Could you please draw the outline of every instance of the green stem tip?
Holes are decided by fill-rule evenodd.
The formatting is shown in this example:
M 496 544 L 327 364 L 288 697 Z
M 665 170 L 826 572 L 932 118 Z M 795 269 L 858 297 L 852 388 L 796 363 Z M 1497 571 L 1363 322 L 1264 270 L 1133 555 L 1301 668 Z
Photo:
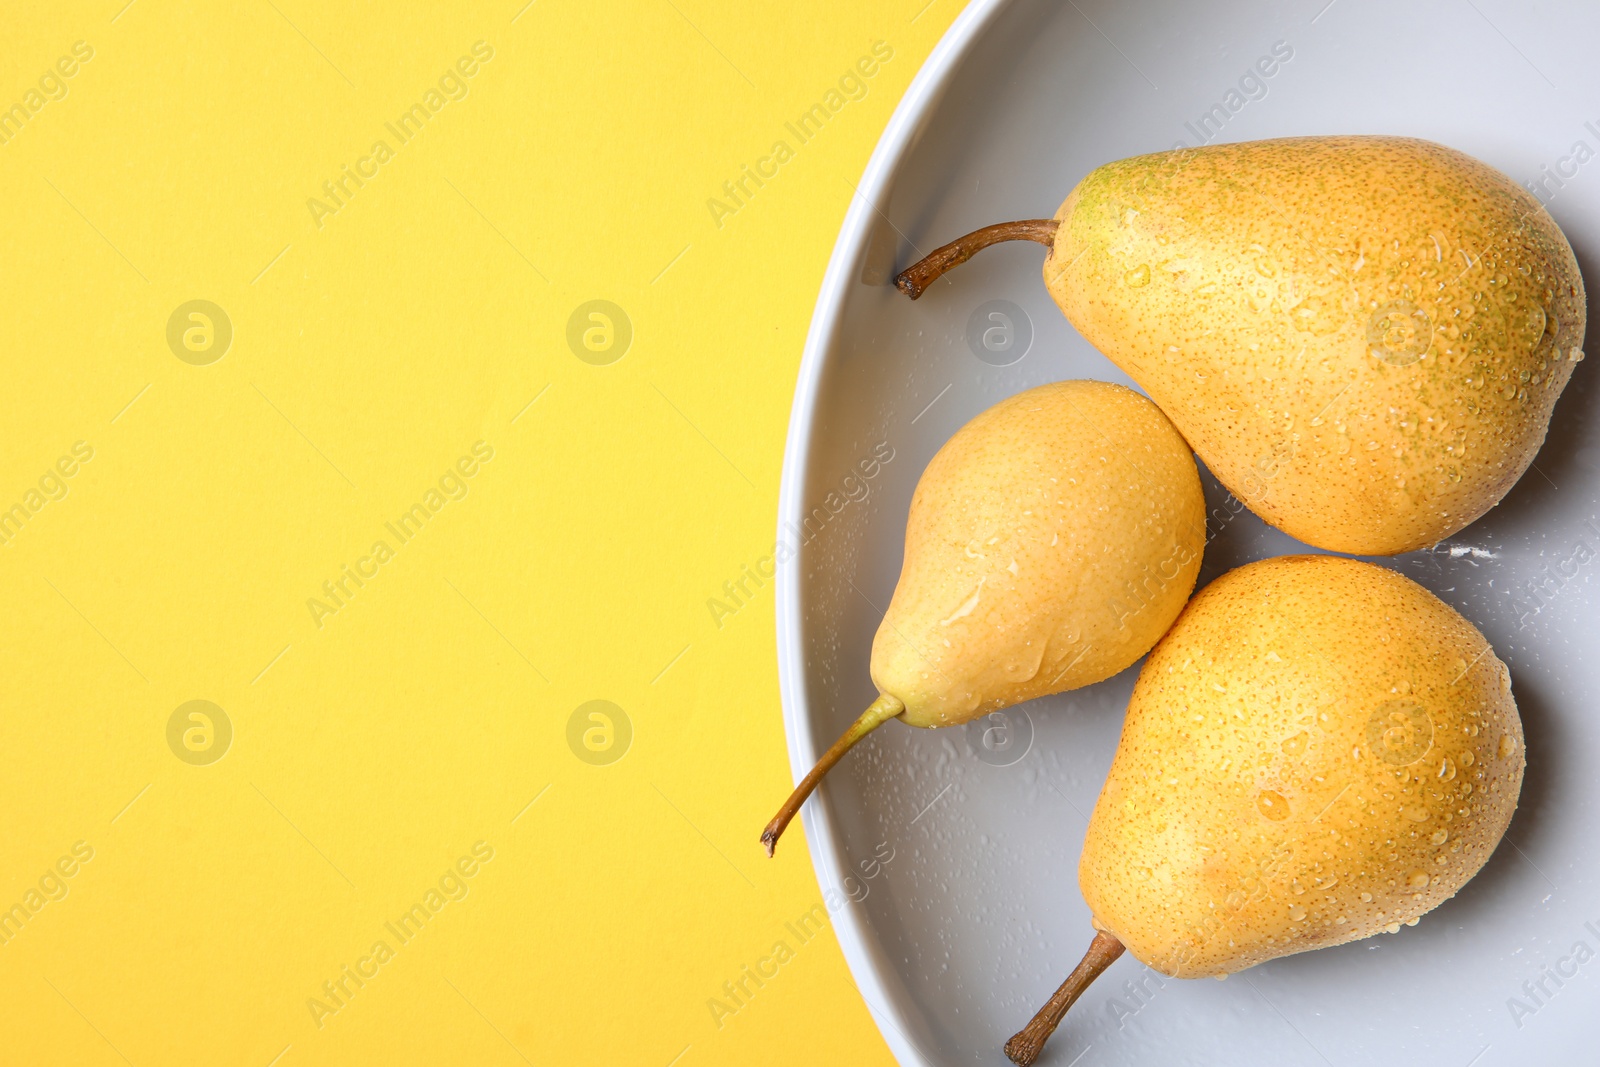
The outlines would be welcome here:
M 868 708 L 821 757 L 810 771 L 795 788 L 760 836 L 769 858 L 774 854 L 777 840 L 828 771 L 857 743 L 880 725 L 901 715 L 906 709 L 900 700 L 888 694 L 881 694 Z

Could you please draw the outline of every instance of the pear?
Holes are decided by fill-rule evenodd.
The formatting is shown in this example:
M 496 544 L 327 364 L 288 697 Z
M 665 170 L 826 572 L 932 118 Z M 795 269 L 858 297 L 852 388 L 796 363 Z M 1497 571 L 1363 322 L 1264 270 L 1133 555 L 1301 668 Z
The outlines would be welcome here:
M 1116 755 L 1089 823 L 1079 865 L 1079 886 L 1098 932 L 1083 964 L 1006 1051 L 1016 1063 L 1029 1064 L 1073 1000 L 1124 948 L 1153 969 L 1174 977 L 1223 976 L 1278 957 L 1399 930 L 1454 895 L 1484 865 L 1512 818 L 1524 774 L 1523 735 L 1507 669 L 1475 627 L 1419 584 L 1373 564 L 1331 556 L 1291 556 L 1250 564 L 1219 577 L 1196 596 L 1149 657 L 1135 685 Z
M 1204 502 L 1194 457 L 1187 444 L 1153 403 L 1127 387 L 1094 381 L 1064 381 L 1027 390 L 986 410 L 960 429 L 935 455 L 919 480 L 908 512 L 902 572 L 873 644 L 869 671 L 880 695 L 804 778 L 761 836 L 770 857 L 780 834 L 827 771 L 860 739 L 893 717 L 920 728 L 962 724 L 1019 702 L 1095 683 L 1130 666 L 1150 649 L 1178 615 L 1194 586 L 1205 542 Z
M 1587 306 L 1577 264 L 1562 231 L 1536 199 L 1504 174 L 1461 153 L 1426 141 L 1388 137 L 1308 137 L 1177 150 L 1108 163 L 1084 177 L 1053 218 L 990 226 L 938 250 L 899 276 L 896 285 L 915 299 L 934 278 L 990 243 L 1023 238 L 1049 245 L 1043 281 L 1072 324 L 1155 399 L 1222 484 L 1266 521 L 1314 547 L 1356 554 L 1392 554 L 1435 544 L 1493 508 L 1527 468 L 1544 440 L 1552 409 L 1581 356 Z

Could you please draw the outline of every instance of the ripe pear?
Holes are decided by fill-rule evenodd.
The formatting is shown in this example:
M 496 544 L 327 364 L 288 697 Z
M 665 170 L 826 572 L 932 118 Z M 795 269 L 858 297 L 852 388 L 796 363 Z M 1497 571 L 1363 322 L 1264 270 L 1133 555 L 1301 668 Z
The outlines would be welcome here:
M 941 273 L 997 240 L 1029 239 L 1051 246 L 1043 270 L 1046 287 L 1078 331 L 1146 389 L 1227 488 L 1268 523 L 1317 548 L 1360 554 L 1391 554 L 1436 544 L 1493 508 L 1527 468 L 1544 440 L 1552 409 L 1582 355 L 1586 308 L 1583 283 L 1568 241 L 1538 200 L 1506 175 L 1460 152 L 1418 139 L 1344 136 L 1297 138 L 1174 150 L 1106 164 L 1084 177 L 1052 218 L 990 226 L 938 250 L 896 279 L 913 299 Z
M 862 737 L 893 717 L 917 727 L 956 726 L 1012 704 L 1098 682 L 1130 666 L 1151 648 L 1177 616 L 1195 585 L 1205 541 L 1204 501 L 1194 457 L 1187 444 L 1153 402 L 1126 387 L 1095 381 L 1065 381 L 1030 389 L 989 408 L 960 429 L 935 455 L 921 476 L 910 506 L 901 575 L 873 644 L 869 671 L 881 695 L 804 778 L 761 836 L 770 856 L 782 831 L 827 771 Z
M 1512 818 L 1524 774 L 1523 734 L 1507 671 L 1476 627 L 1417 583 L 1373 564 L 1332 556 L 1292 556 L 1261 561 L 1229 572 L 1198 593 L 1148 659 L 1135 684 L 1116 756 L 1087 828 L 1078 880 L 1097 932 L 1089 958 L 1032 1023 L 1006 1046 L 1016 1063 L 1029 1063 L 1073 999 L 1125 948 L 1146 965 L 1173 977 L 1223 976 L 1281 956 L 1399 930 L 1454 895 L 1484 865 Z

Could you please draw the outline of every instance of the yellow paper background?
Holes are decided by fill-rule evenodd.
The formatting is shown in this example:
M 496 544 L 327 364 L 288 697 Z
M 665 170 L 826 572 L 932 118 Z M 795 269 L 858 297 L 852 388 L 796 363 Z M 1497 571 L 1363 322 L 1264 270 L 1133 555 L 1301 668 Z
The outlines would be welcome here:
M 717 626 L 705 602 L 772 545 L 783 443 L 801 347 L 824 266 L 861 170 L 891 111 L 958 5 L 896 0 L 815 7 L 678 1 L 419 4 L 110 2 L 10 5 L 0 60 L 0 107 L 20 100 L 80 40 L 94 53 L 0 148 L 6 354 L 0 386 L 0 508 L 24 508 L 0 552 L 1 743 L 0 909 L 23 903 L 26 917 L 0 947 L 0 1024 L 7 1062 L 104 1064 L 889 1063 L 830 932 L 801 946 L 784 927 L 822 899 L 797 824 L 776 862 L 763 858 L 756 836 L 789 782 L 777 691 L 770 585 Z M 565 339 L 569 314 L 593 298 L 616 302 L 632 322 L 632 347 L 609 366 L 580 362 Z M 208 366 L 182 362 L 167 345 L 168 316 L 193 298 L 215 302 L 233 325 L 232 346 Z M 567 745 L 568 716 L 595 698 L 621 706 L 634 735 L 620 762 L 589 766 Z M 196 698 L 223 708 L 234 736 L 220 761 L 190 766 L 168 746 L 168 718 Z M 877 42 L 894 54 L 805 146 L 784 130 Z M 494 54 L 405 146 L 384 129 L 481 40 Z M 495 452 L 407 545 L 385 530 L 481 440 Z M 495 852 L 407 945 L 385 930 L 481 840 Z M 720 227 L 705 203 L 782 138 L 795 154 Z M 315 620 L 306 602 L 382 538 L 396 551 L 337 611 Z M 782 939 L 795 955 L 733 1015 L 716 1020 L 707 1004 Z M 396 151 L 336 212 L 316 217 L 306 203 L 384 137 Z M 334 1012 L 315 1018 L 307 1002 L 383 938 L 396 952 Z M 94 455 L 59 483 L 45 476 L 80 440 Z M 81 840 L 95 853 L 68 878 L 45 874 Z M 28 914 L 25 895 L 41 881 L 67 894 Z

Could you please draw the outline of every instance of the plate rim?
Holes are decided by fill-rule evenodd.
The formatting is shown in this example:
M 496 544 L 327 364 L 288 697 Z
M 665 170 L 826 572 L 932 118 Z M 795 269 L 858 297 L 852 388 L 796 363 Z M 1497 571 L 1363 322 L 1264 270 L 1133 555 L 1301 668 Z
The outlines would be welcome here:
M 871 237 L 875 210 L 941 98 L 945 88 L 973 45 L 1013 0 L 973 0 L 958 15 L 929 54 L 893 112 L 862 173 L 824 273 L 802 353 L 788 427 L 780 483 L 777 530 L 780 543 L 801 519 L 821 378 L 833 357 L 844 306 Z M 846 898 L 830 921 L 860 995 L 897 1062 L 908 1067 L 936 1067 L 908 1035 L 924 1028 L 893 968 L 883 960 L 860 905 Z M 800 594 L 802 556 L 798 552 L 776 568 L 775 619 L 780 696 L 792 778 L 797 784 L 820 754 L 811 737 Z M 801 817 L 813 867 L 823 893 L 844 883 L 847 865 L 832 817 L 825 785 L 803 806 Z

